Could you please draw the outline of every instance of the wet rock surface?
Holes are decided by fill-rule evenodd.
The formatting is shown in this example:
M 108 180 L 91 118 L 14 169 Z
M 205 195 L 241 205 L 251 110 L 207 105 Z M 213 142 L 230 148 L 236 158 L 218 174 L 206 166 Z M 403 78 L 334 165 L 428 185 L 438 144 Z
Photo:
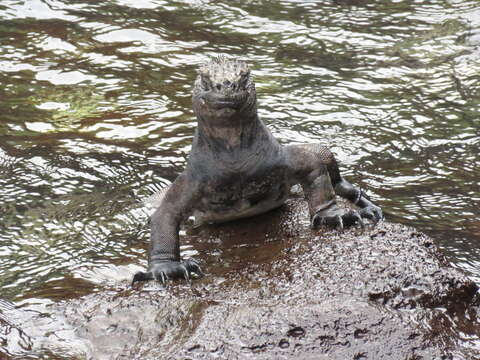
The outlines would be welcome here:
M 127 280 L 106 286 L 98 292 L 76 299 L 29 308 L 15 308 L 7 303 L 0 303 L 0 328 L 12 359 L 85 359 L 394 359 L 478 359 L 480 354 L 476 347 L 480 333 L 477 286 L 460 271 L 454 268 L 440 252 L 432 239 L 412 228 L 386 222 L 363 229 L 350 229 L 343 232 L 329 229 L 310 231 L 304 202 L 293 198 L 284 208 L 261 216 L 227 224 L 186 230 L 185 243 L 195 245 L 207 276 L 188 283 L 182 281 L 170 283 L 166 289 L 153 281 L 131 288 Z
M 153 282 L 134 289 L 127 286 L 91 295 L 56 306 L 76 330 L 76 334 L 89 344 L 88 357 L 96 359 L 152 359 L 156 358 L 211 359 L 425 359 L 476 358 L 478 354 L 468 339 L 478 337 L 480 327 L 476 319 L 477 303 L 477 286 L 461 272 L 452 267 L 439 252 L 432 239 L 411 228 L 396 224 L 384 223 L 365 229 L 352 229 L 342 232 L 324 229 L 318 232 L 311 232 L 305 222 L 298 220 L 305 215 L 301 204 L 294 201 L 283 210 L 254 219 L 203 229 L 189 237 L 208 253 L 208 247 L 231 249 L 258 239 L 259 245 L 241 250 L 251 252 L 251 262 L 241 262 L 226 256 L 227 269 L 217 262 L 205 263 L 207 276 L 190 284 L 179 282 L 170 284 L 166 290 Z M 208 238 L 212 239 L 225 238 L 223 243 L 198 240 Z M 270 257 L 266 261 L 264 252 L 270 252 Z

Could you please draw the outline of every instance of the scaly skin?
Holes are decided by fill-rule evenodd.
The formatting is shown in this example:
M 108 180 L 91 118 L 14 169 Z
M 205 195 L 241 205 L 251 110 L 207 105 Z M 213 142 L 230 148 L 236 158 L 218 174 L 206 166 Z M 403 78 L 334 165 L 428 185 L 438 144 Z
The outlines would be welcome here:
M 382 211 L 360 190 L 341 177 L 336 160 L 331 152 L 324 146 L 316 144 L 281 146 L 262 122 L 258 119 L 255 87 L 246 64 L 240 61 L 218 58 L 201 67 L 193 88 L 193 108 L 197 118 L 198 124 L 187 166 L 165 193 L 151 220 L 151 239 L 149 255 L 149 268 L 147 272 L 138 272 L 132 282 L 154 279 L 163 283 L 170 279 L 182 277 L 189 280 L 191 274 L 203 275 L 197 261 L 190 259 L 182 261 L 180 257 L 178 232 L 182 221 L 194 214 L 196 224 L 222 222 L 254 215 L 265 212 L 282 205 L 287 198 L 292 185 L 298 184 L 302 186 L 309 209 L 312 228 L 327 225 L 341 228 L 358 223 L 363 226 L 363 218 L 371 219 L 375 223 L 384 218 Z M 359 206 L 359 211 L 341 209 L 335 202 L 336 194 Z

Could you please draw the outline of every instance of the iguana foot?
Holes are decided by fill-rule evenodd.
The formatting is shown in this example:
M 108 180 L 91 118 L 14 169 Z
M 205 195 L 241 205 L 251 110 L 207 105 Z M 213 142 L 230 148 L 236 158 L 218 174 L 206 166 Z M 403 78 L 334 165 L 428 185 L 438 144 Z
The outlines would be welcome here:
M 358 211 L 354 210 L 351 210 L 342 214 L 330 215 L 325 215 L 325 216 L 320 213 L 315 214 L 312 219 L 311 224 L 312 229 L 318 229 L 320 226 L 325 225 L 333 227 L 339 227 L 342 231 L 344 227 L 348 227 L 358 223 L 363 229 L 365 226 L 362 217 Z
M 359 210 L 359 212 L 362 218 L 366 218 L 371 220 L 376 224 L 380 221 L 384 219 L 384 216 L 382 211 L 381 208 L 373 204 Z
M 165 286 L 168 279 L 183 278 L 188 281 L 190 280 L 190 275 L 195 274 L 200 277 L 202 277 L 203 273 L 197 261 L 193 259 L 187 259 L 180 262 L 176 261 L 166 260 L 152 264 L 151 264 L 148 272 L 138 272 L 134 275 L 131 286 L 133 286 L 135 282 L 152 280 L 156 280 L 160 282 Z
M 364 218 L 372 219 L 376 224 L 383 216 L 380 208 L 374 206 L 362 209 L 360 211 L 343 209 L 339 208 L 336 203 L 333 201 L 326 206 L 316 212 L 311 220 L 311 225 L 312 229 L 316 229 L 323 225 L 340 228 L 341 229 L 357 224 L 364 228 L 365 226 L 363 219 Z

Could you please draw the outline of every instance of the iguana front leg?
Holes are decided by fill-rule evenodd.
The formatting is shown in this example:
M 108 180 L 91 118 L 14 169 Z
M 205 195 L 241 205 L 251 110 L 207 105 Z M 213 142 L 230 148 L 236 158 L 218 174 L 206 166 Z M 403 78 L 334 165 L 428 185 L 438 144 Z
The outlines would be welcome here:
M 348 200 L 352 203 L 360 208 L 359 212 L 362 218 L 367 218 L 371 220 L 375 223 L 385 218 L 380 207 L 373 203 L 366 193 L 353 185 L 343 178 L 340 173 L 337 162 L 334 156 L 326 146 L 317 145 L 315 148 L 323 162 L 327 168 L 330 178 L 336 194 Z
M 285 148 L 290 171 L 293 171 L 293 175 L 302 186 L 309 206 L 312 227 L 315 228 L 323 224 L 342 227 L 358 223 L 363 226 L 363 218 L 372 219 L 375 223 L 384 218 L 380 208 L 371 202 L 361 190 L 356 188 L 341 177 L 336 160 L 331 152 L 324 146 L 317 144 L 307 144 L 305 145 L 292 145 Z M 342 209 L 337 206 L 335 196 L 337 194 L 360 207 L 360 211 Z
M 185 175 L 181 174 L 167 190 L 159 206 L 151 218 L 151 237 L 149 253 L 149 268 L 147 272 L 139 272 L 134 275 L 132 286 L 136 281 L 155 280 L 165 284 L 168 279 L 178 278 L 182 277 L 189 280 L 191 272 L 201 276 L 202 272 L 197 262 L 194 259 L 180 260 L 179 234 L 180 223 L 188 216 L 188 211 L 194 201 L 196 192 L 194 186 L 189 185 Z

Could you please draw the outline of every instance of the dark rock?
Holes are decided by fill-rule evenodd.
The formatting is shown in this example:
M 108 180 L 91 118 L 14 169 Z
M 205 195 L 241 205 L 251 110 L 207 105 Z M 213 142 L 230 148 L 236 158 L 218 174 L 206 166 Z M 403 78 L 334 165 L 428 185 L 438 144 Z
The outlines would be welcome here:
M 232 261 L 232 270 L 222 274 L 222 282 L 217 281 L 220 276 L 215 269 L 206 269 L 210 275 L 189 285 L 177 283 L 164 290 L 159 285 L 154 292 L 148 287 L 92 295 L 62 306 L 80 336 L 89 340 L 97 358 L 111 358 L 115 353 L 121 358 L 243 359 L 447 359 L 460 355 L 472 359 L 477 356 L 462 339 L 460 329 L 468 322 L 471 333 L 479 334 L 480 328 L 475 317 L 477 286 L 460 271 L 452 267 L 434 244 L 432 239 L 411 228 L 396 224 L 384 223 L 364 231 L 354 229 L 343 232 L 328 230 L 313 233 L 305 227 L 293 237 L 285 235 L 293 230 L 285 225 L 280 231 L 276 224 L 264 225 L 254 222 L 247 226 L 245 222 L 208 228 L 198 236 L 231 238 L 223 244 L 215 243 L 215 247 L 229 246 L 229 241 L 235 243 L 235 227 L 240 227 L 244 242 L 266 232 L 271 241 L 281 241 L 281 245 L 268 260 L 254 261 L 262 251 L 254 247 L 250 248 L 252 261 L 241 266 Z M 285 213 L 291 218 L 304 211 L 300 203 L 293 201 Z M 261 227 L 273 226 L 277 233 Z
M 53 329 L 52 320 L 65 318 L 70 327 L 65 343 L 73 345 L 69 353 L 84 353 L 91 359 L 443 359 L 477 359 L 480 355 L 476 345 L 480 337 L 477 286 L 460 271 L 454 268 L 440 252 L 431 238 L 411 228 L 396 224 L 382 223 L 374 228 L 352 229 L 342 232 L 324 229 L 314 232 L 310 231 L 304 203 L 294 199 L 284 209 L 252 219 L 190 231 L 186 241 L 191 241 L 207 261 L 206 277 L 191 283 L 173 282 L 166 288 L 151 282 L 132 289 L 127 283 L 82 298 L 54 305 L 48 329 Z M 57 333 L 56 347 L 62 341 Z M 68 330 L 62 321 L 64 331 Z

